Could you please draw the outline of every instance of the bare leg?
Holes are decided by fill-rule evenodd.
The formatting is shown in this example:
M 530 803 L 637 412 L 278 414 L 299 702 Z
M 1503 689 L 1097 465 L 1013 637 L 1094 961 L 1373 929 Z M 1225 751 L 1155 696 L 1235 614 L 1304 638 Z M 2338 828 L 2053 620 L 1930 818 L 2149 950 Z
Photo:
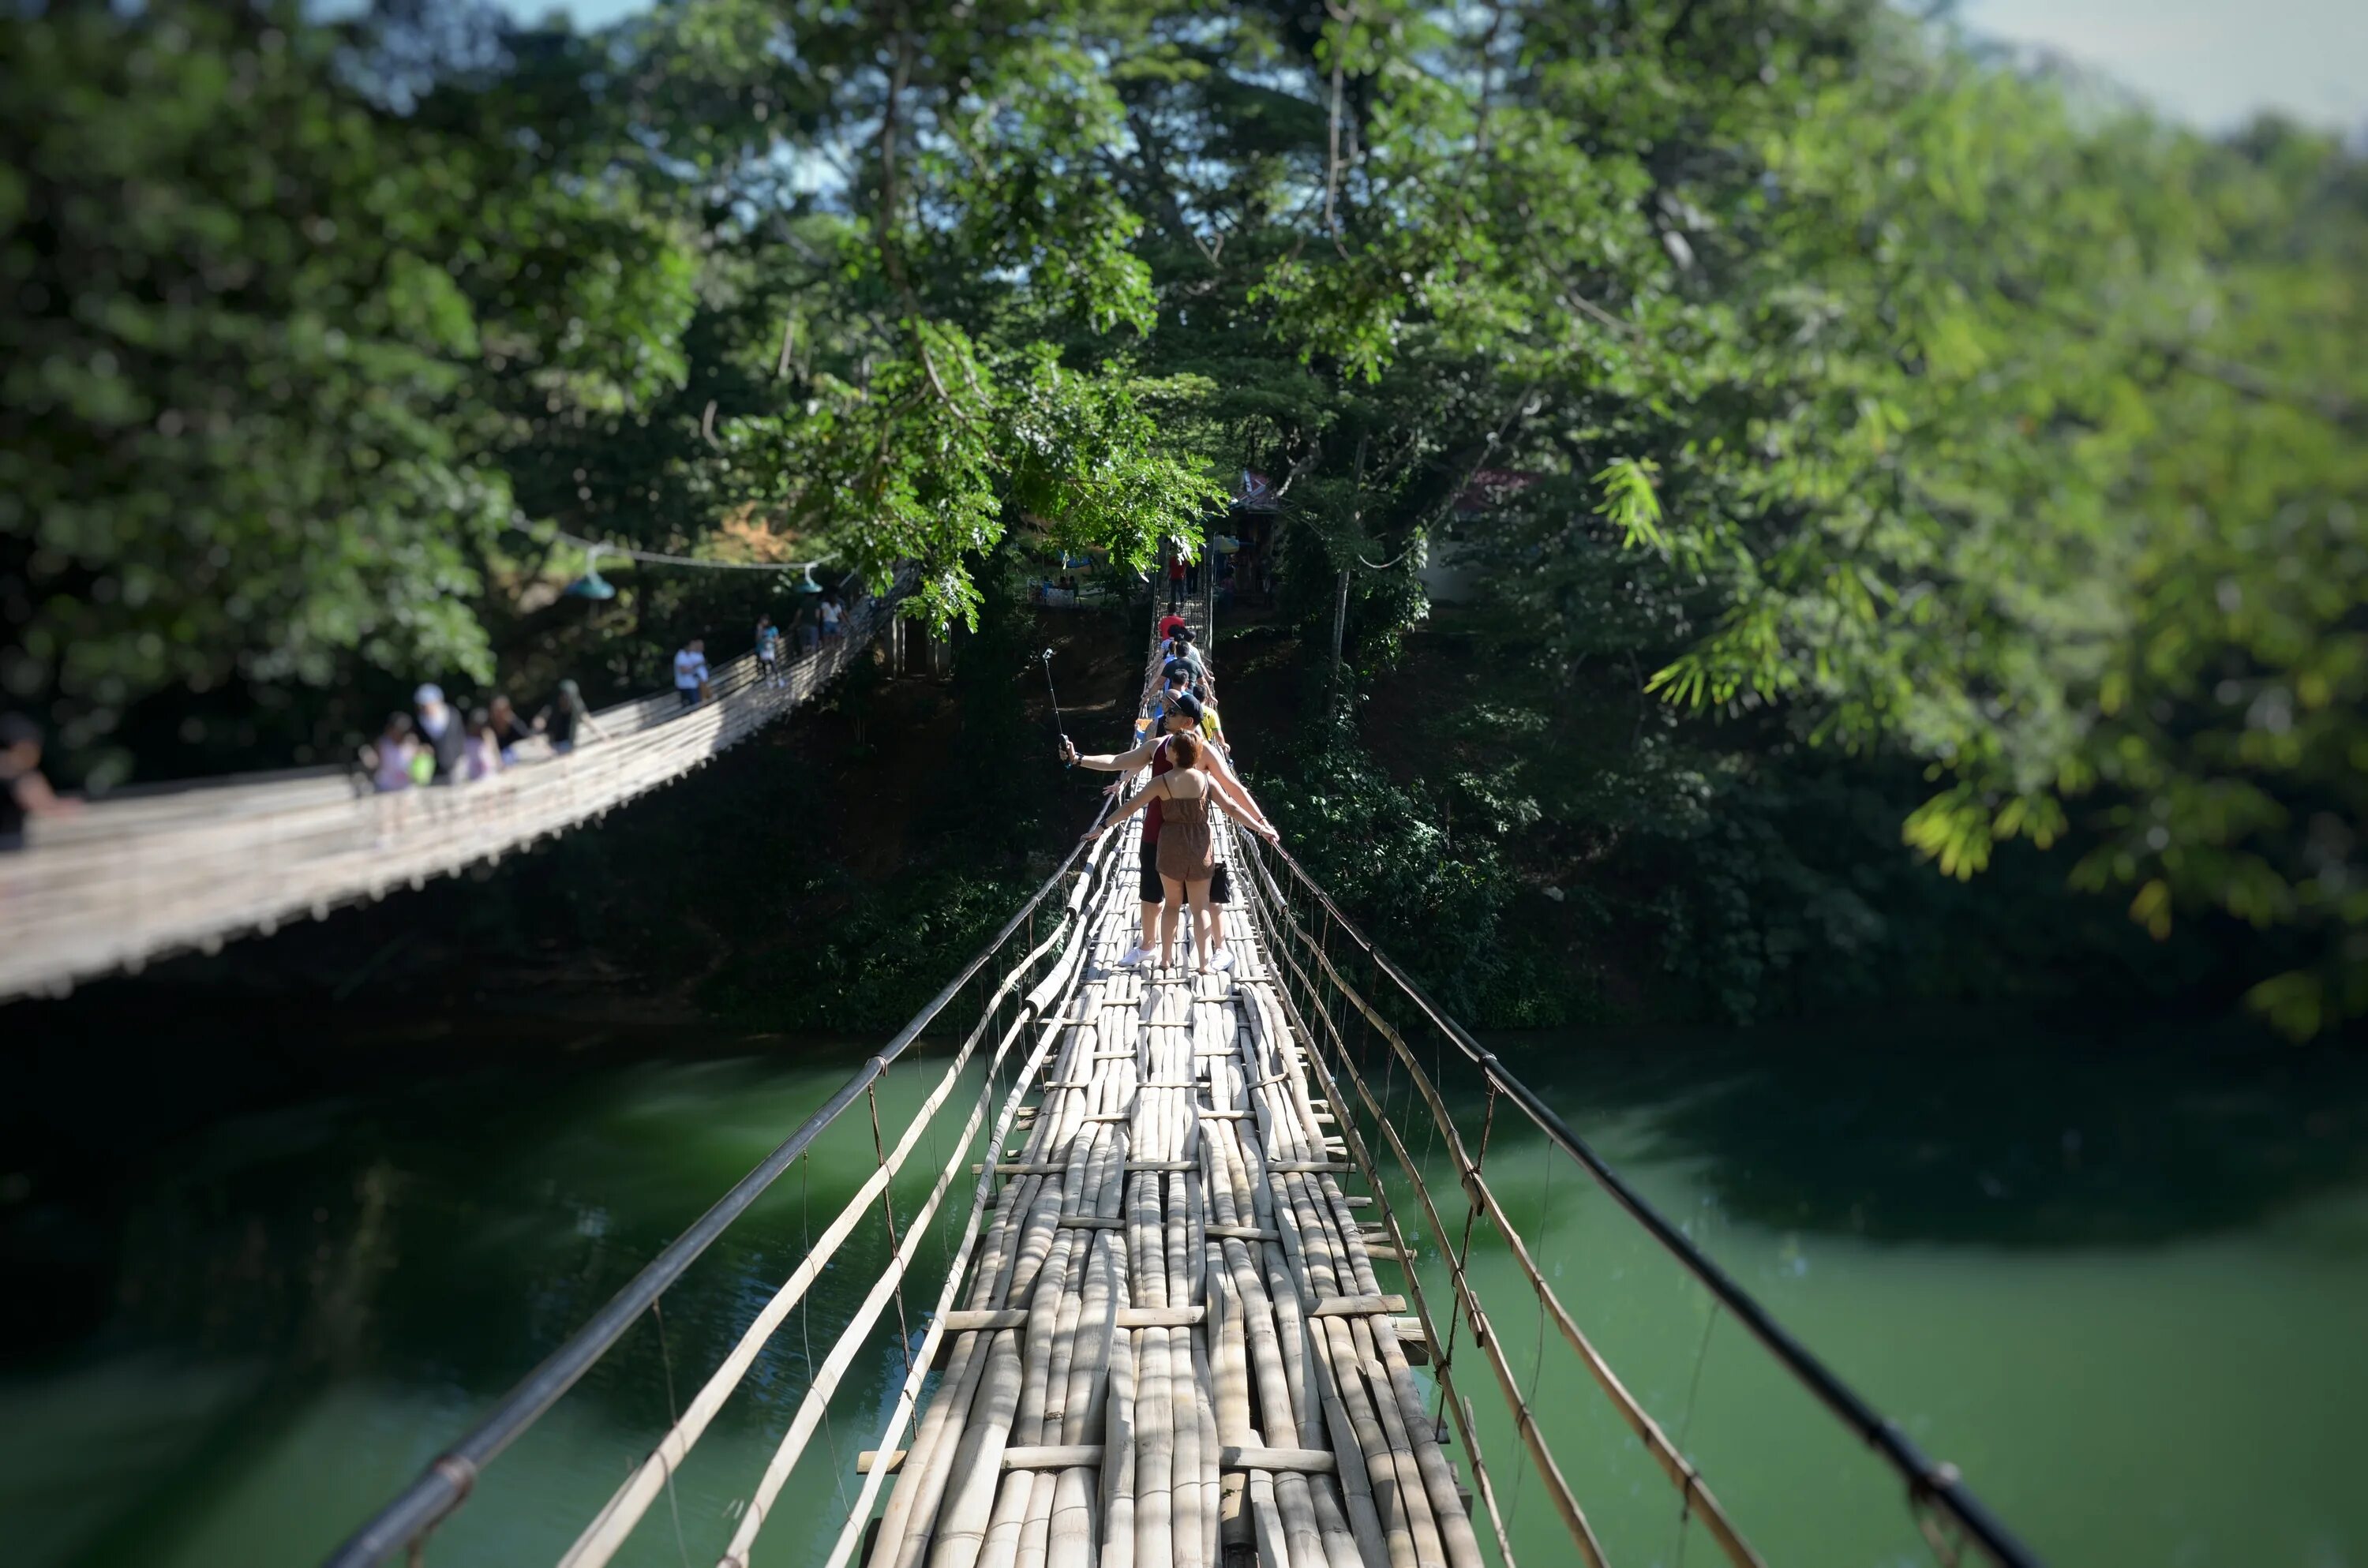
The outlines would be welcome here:
M 1178 879 L 1162 877 L 1167 897 L 1161 907 L 1161 962 L 1163 968 L 1172 967 L 1174 960 L 1174 941 L 1178 916 L 1184 904 L 1185 888 Z
M 1196 957 L 1199 972 L 1208 973 L 1210 960 L 1213 950 L 1208 929 L 1213 926 L 1213 906 L 1208 899 L 1212 885 L 1206 880 L 1187 884 L 1186 891 L 1190 897 L 1196 935 Z
M 1164 905 L 1159 903 L 1145 903 L 1141 905 L 1142 941 L 1140 945 L 1147 953 L 1157 945 L 1159 917 Z

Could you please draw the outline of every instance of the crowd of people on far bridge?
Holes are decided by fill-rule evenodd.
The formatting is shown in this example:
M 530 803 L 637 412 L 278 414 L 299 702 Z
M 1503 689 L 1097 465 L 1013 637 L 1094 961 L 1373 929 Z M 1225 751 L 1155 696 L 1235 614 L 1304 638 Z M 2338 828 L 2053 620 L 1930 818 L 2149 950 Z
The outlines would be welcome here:
M 359 754 L 371 787 L 382 795 L 436 784 L 462 785 L 495 776 L 522 761 L 522 749 L 539 736 L 553 756 L 564 756 L 588 742 L 612 738 L 590 710 L 576 681 L 564 678 L 531 720 L 524 718 L 507 695 L 494 695 L 482 704 L 463 710 L 450 703 L 439 685 L 425 682 L 415 690 L 412 709 L 391 713 L 381 732 Z M 713 676 L 701 637 L 692 637 L 672 657 L 673 684 L 679 710 L 686 712 L 712 701 Z M 844 637 L 847 608 L 836 588 L 824 593 L 811 613 L 796 617 L 803 654 Z M 789 686 L 782 632 L 769 614 L 758 616 L 752 640 L 760 684 L 776 690 Z
M 1180 926 L 1199 972 L 1224 971 L 1235 961 L 1226 944 L 1224 911 L 1232 899 L 1230 866 L 1217 850 L 1212 815 L 1221 812 L 1271 844 L 1278 835 L 1235 771 L 1218 713 L 1213 677 L 1187 622 L 1171 610 L 1158 627 L 1164 654 L 1155 697 L 1144 720 L 1138 722 L 1139 744 L 1125 753 L 1082 755 L 1065 736 L 1060 745 L 1064 763 L 1121 776 L 1107 792 L 1121 797 L 1098 831 L 1113 832 L 1141 814 L 1138 852 L 1141 933 L 1120 960 L 1122 967 L 1144 964 L 1156 953 L 1161 967 L 1176 968 Z M 1126 780 L 1146 767 L 1151 775 L 1144 789 L 1126 794 Z

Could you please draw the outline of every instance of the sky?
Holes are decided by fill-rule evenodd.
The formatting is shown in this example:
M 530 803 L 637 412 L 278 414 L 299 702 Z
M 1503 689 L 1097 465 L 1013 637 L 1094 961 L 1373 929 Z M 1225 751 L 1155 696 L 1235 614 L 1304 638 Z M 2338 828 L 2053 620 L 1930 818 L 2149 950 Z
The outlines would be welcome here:
M 1970 29 L 2003 40 L 2050 49 L 2117 81 L 2174 117 L 2204 131 L 2229 130 L 2262 109 L 2276 108 L 2305 123 L 2356 134 L 2368 125 L 2368 0 L 1960 0 L 1960 17 Z M 644 0 L 500 0 L 508 9 L 529 18 L 562 8 L 582 27 L 598 27 L 647 7 Z
M 2321 128 L 2355 133 L 2368 124 L 2368 0 L 1960 0 L 1960 17 L 1969 29 L 2006 40 L 2044 46 L 2096 69 L 2190 124 L 2207 131 L 2226 130 L 2270 108 Z

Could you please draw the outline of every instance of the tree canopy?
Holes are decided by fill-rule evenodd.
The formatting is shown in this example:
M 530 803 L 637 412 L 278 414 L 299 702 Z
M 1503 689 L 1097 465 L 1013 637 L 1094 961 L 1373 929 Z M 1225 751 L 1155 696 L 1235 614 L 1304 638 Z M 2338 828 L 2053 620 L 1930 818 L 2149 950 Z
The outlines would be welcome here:
M 2051 847 L 2078 888 L 2109 893 L 2146 929 L 2223 917 L 2284 933 L 2253 999 L 2297 1033 L 2368 1011 L 2368 168 L 2337 141 L 2271 121 L 2221 141 L 2174 129 L 2089 81 L 2026 70 L 1877 0 L 1627 0 L 1617 6 L 1268 0 L 1219 12 L 1160 0 L 977 0 L 961 6 L 676 0 L 589 39 L 417 0 L 326 24 L 291 6 L 165 4 L 52 7 L 2 17 L 17 165 L 0 185 L 0 270 L 10 291 L 0 570 L 13 639 L 0 683 L 94 747 L 137 705 L 234 679 L 269 689 L 438 662 L 482 672 L 515 528 L 700 551 L 749 526 L 871 574 L 921 562 L 919 615 L 975 623 L 985 559 L 1014 528 L 1142 568 L 1167 537 L 1197 538 L 1235 466 L 1279 476 L 1286 599 L 1312 626 L 1349 573 L 1351 660 L 1377 671 L 1427 614 L 1422 565 L 1452 551 L 1487 581 L 1495 800 L 1506 839 L 1607 809 L 1691 812 L 1764 756 L 1818 748 L 1923 778 L 1898 831 L 1944 875 L 1975 877 L 2009 841 Z M 1616 670 L 1634 713 L 1600 735 L 1541 696 L 1578 668 Z

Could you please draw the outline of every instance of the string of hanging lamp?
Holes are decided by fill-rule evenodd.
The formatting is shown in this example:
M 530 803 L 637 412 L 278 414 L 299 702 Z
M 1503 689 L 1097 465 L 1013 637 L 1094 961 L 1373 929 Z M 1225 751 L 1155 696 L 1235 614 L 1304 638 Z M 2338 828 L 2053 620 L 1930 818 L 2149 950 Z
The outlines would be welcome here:
M 572 597 L 603 600 L 614 597 L 615 586 L 601 576 L 597 567 L 602 555 L 612 555 L 643 563 L 724 571 L 785 573 L 797 570 L 803 575 L 793 591 L 818 596 L 825 590 L 814 577 L 814 569 L 822 562 L 733 562 L 654 551 L 586 539 L 555 528 L 548 529 L 549 536 L 560 542 L 583 549 L 586 552 L 585 571 L 563 591 Z

